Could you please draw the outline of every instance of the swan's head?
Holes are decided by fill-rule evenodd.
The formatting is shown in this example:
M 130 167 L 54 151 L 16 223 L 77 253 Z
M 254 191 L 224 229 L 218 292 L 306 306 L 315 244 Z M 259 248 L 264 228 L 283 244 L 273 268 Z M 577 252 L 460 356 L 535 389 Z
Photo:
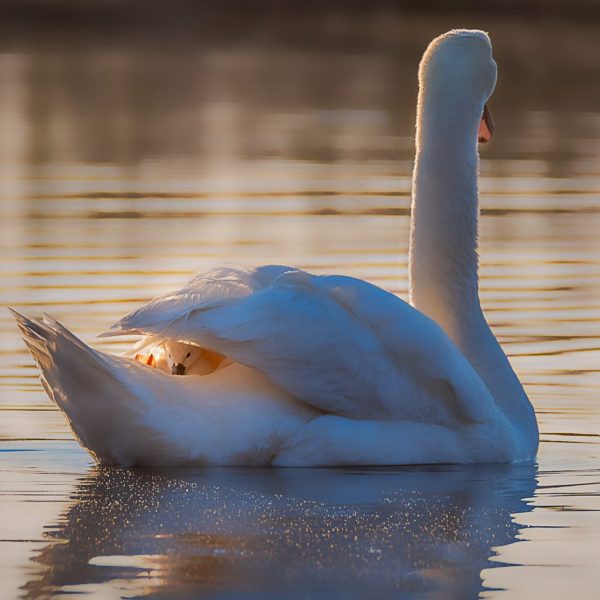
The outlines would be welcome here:
M 202 348 L 194 345 L 181 342 L 166 341 L 163 346 L 166 357 L 168 367 L 172 375 L 185 375 L 202 357 Z
M 453 121 L 462 120 L 468 124 L 473 119 L 478 128 L 478 141 L 488 142 L 493 133 L 493 124 L 487 102 L 495 87 L 497 76 L 497 67 L 492 55 L 492 47 L 489 37 L 485 32 L 477 30 L 452 30 L 434 39 L 429 45 L 424 54 L 419 67 L 420 109 L 427 112 L 432 106 L 441 111 L 449 126 Z

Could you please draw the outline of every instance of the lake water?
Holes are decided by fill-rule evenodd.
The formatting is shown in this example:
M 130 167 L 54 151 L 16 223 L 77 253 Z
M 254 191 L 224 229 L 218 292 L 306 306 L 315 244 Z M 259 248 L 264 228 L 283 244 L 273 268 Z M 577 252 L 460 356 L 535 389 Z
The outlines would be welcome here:
M 0 309 L 0 578 L 3 598 L 71 597 L 75 593 L 97 597 L 316 598 L 592 598 L 600 583 L 600 41 L 594 25 L 466 18 L 460 24 L 485 26 L 493 36 L 501 80 L 492 103 L 498 128 L 494 142 L 482 150 L 481 294 L 486 314 L 535 405 L 542 434 L 537 465 L 374 469 L 265 470 L 237 469 L 162 471 L 98 468 L 73 438 L 63 417 L 46 397 L 8 311 Z M 122 352 L 124 342 L 93 339 L 120 316 L 152 296 L 178 286 L 197 270 L 223 264 L 289 263 L 319 273 L 342 273 L 365 278 L 406 298 L 410 178 L 417 60 L 428 39 L 456 24 L 450 17 L 402 16 L 388 9 L 344 16 L 326 13 L 313 21 L 309 15 L 276 16 L 265 26 L 246 14 L 225 38 L 214 33 L 215 22 L 163 32 L 156 23 L 147 32 L 47 29 L 30 36 L 18 31 L 0 41 L 0 302 L 32 315 L 49 312 L 86 340 L 108 351 Z

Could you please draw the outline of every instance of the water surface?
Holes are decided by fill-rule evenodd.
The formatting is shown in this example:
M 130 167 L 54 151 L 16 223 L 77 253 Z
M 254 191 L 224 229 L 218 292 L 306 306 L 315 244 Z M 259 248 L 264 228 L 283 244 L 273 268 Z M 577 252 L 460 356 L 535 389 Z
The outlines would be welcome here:
M 482 152 L 481 288 L 485 311 L 536 407 L 542 433 L 537 465 L 376 469 L 143 471 L 98 468 L 74 440 L 62 416 L 48 400 L 7 310 L 0 314 L 0 575 L 7 597 L 66 597 L 76 593 L 100 597 L 181 597 L 346 598 L 593 597 L 598 589 L 600 524 L 600 144 L 599 41 L 594 27 L 544 24 L 524 32 L 524 24 L 500 19 L 479 24 L 473 17 L 464 24 L 485 26 L 493 34 L 501 76 L 493 103 L 498 127 L 495 142 Z M 288 263 L 319 273 L 337 272 L 365 278 L 406 298 L 410 179 L 417 60 L 428 39 L 455 24 L 444 18 L 402 17 L 393 12 L 320 19 L 315 32 L 301 19 L 236 29 L 236 36 L 192 39 L 82 35 L 74 52 L 72 34 L 4 39 L 0 52 L 0 199 L 2 214 L 0 245 L 0 302 L 34 315 L 47 311 L 99 348 L 120 353 L 125 343 L 93 339 L 120 316 L 154 295 L 179 285 L 196 270 L 226 264 Z

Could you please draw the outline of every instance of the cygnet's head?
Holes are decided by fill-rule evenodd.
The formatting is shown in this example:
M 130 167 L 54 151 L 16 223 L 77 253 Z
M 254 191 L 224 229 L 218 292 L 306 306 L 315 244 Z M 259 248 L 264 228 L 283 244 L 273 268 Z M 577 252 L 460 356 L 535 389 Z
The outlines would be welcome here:
M 419 67 L 419 108 L 422 119 L 424 112 L 437 114 L 438 120 L 442 117 L 450 128 L 455 121 L 467 124 L 473 121 L 478 128 L 478 138 L 480 142 L 488 142 L 493 133 L 493 124 L 489 110 L 486 104 L 496 85 L 497 67 L 492 55 L 492 47 L 489 37 L 485 32 L 477 30 L 452 30 L 434 39 L 429 45 L 424 54 Z
M 195 364 L 202 357 L 202 348 L 191 344 L 180 342 L 166 341 L 163 346 L 169 370 L 174 375 L 185 375 Z

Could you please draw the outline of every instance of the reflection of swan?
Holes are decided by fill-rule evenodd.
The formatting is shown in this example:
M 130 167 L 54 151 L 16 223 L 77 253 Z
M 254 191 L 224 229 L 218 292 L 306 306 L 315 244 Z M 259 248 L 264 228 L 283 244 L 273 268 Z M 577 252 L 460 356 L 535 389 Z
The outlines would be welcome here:
M 535 488 L 535 467 L 526 465 L 502 465 L 479 467 L 432 467 L 428 469 L 358 470 L 259 469 L 153 470 L 94 469 L 80 481 L 65 515 L 47 528 L 49 542 L 35 559 L 38 565 L 25 589 L 30 599 L 57 593 L 92 591 L 103 597 L 136 597 L 153 594 L 157 597 L 319 597 L 410 597 L 477 598 L 482 586 L 480 570 L 501 566 L 488 560 L 498 547 L 515 542 L 520 529 L 510 515 L 531 510 L 524 499 L 532 496 Z
M 491 124 L 485 104 L 496 83 L 496 68 L 488 36 L 478 31 L 453 31 L 431 42 L 421 64 L 411 257 L 411 292 L 417 310 L 387 292 L 360 280 L 340 276 L 316 277 L 289 267 L 271 266 L 249 271 L 223 270 L 198 276 L 180 291 L 156 299 L 118 322 L 112 333 L 135 333 L 199 344 L 232 359 L 235 363 L 201 378 L 194 376 L 176 378 L 132 361 L 93 351 L 51 318 L 40 322 L 17 317 L 28 345 L 39 364 L 48 393 L 63 410 L 80 440 L 96 457 L 107 464 L 142 465 L 225 464 L 265 465 L 401 464 L 439 462 L 500 462 L 532 459 L 537 449 L 537 426 L 532 407 L 481 312 L 477 287 L 477 138 L 484 142 L 491 134 Z

